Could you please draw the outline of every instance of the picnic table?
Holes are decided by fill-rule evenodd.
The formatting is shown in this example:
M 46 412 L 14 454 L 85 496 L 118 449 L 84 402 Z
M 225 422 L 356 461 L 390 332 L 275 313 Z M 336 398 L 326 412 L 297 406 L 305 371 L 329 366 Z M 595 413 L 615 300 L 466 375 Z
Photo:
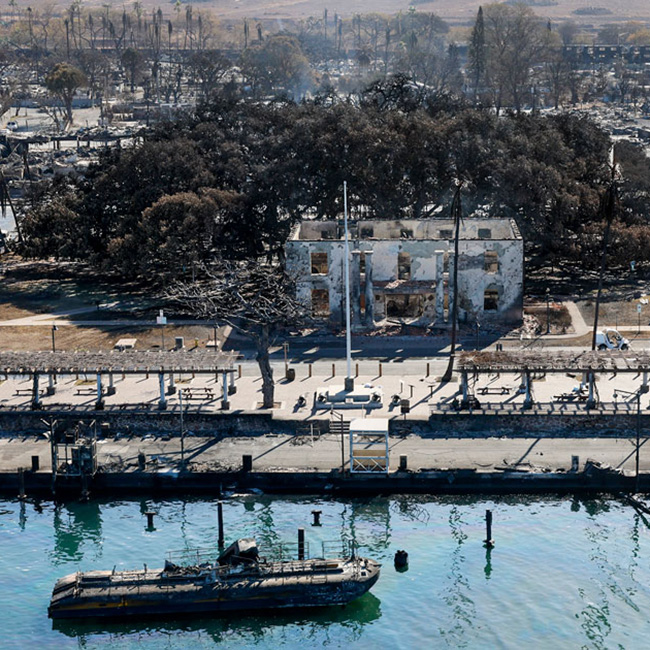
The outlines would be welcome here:
M 206 400 L 211 400 L 215 398 L 214 393 L 214 389 L 210 387 L 190 387 L 184 388 L 182 390 L 183 397 L 189 400 L 197 399 Z
M 478 392 L 482 395 L 490 394 L 503 395 L 507 395 L 511 393 L 511 388 L 506 386 L 485 386 L 478 388 Z

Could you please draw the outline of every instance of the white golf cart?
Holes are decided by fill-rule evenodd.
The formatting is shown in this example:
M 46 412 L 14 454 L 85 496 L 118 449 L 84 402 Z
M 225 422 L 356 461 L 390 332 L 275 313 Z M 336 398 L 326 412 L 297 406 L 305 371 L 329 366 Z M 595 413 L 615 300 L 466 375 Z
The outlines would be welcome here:
M 606 328 L 601 331 L 597 331 L 596 336 L 596 348 L 601 351 L 606 350 L 627 350 L 630 348 L 630 344 L 629 340 L 623 337 L 616 329 L 610 328 Z

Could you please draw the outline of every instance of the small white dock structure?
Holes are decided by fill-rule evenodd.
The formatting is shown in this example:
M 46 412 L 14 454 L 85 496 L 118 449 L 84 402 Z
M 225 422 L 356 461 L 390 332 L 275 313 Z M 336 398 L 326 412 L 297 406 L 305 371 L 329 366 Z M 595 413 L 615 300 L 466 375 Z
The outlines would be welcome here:
M 350 473 L 389 473 L 389 447 L 388 442 L 389 420 L 385 418 L 357 418 L 350 421 Z

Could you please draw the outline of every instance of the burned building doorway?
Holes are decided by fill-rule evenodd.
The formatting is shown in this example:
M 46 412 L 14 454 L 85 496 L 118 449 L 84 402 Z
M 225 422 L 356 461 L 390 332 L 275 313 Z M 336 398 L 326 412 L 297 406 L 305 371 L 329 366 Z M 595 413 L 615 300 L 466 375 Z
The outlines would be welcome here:
M 388 317 L 401 318 L 413 318 L 421 316 L 423 312 L 423 296 L 416 294 L 390 294 L 385 296 L 386 308 L 386 313 Z

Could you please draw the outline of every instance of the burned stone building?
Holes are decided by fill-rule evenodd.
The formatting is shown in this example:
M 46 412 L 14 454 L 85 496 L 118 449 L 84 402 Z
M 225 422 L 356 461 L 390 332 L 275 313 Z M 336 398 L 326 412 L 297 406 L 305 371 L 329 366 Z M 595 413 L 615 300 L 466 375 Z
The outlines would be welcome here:
M 452 220 L 428 219 L 424 220 L 368 220 L 350 221 L 350 277 L 352 322 L 355 329 L 370 328 L 387 319 L 423 325 L 447 323 L 452 302 L 453 236 L 454 228 Z M 523 271 L 524 259 L 523 240 L 513 219 L 469 219 L 463 221 L 460 228 L 458 285 L 459 289 L 459 317 L 461 321 L 499 324 L 520 322 L 523 310 Z M 294 228 L 285 246 L 288 272 L 296 278 L 298 298 L 311 307 L 313 315 L 337 327 L 344 323 L 345 287 L 344 234 L 342 221 L 325 221 L 305 220 Z

